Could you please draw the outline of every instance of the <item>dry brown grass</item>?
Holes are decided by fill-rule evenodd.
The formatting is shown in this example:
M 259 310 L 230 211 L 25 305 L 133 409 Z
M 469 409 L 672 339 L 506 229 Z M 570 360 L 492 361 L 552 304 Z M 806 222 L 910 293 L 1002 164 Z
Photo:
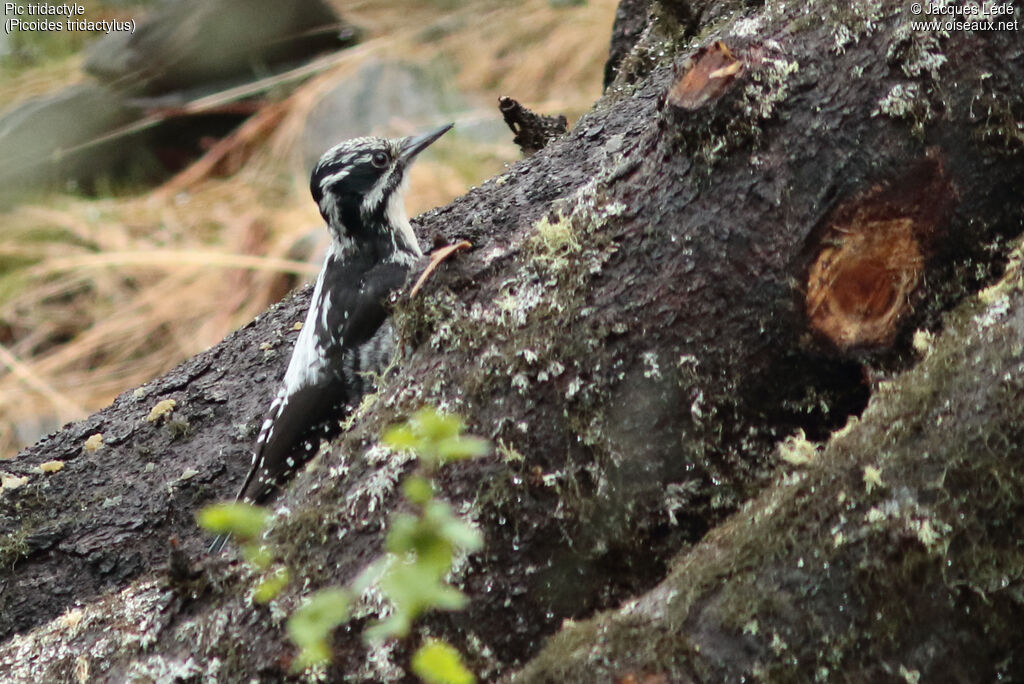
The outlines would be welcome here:
M 3 74 L 4 80 L 2 90 L 4 103 L 20 102 L 30 98 L 45 94 L 61 86 L 68 85 L 81 81 L 84 77 L 80 70 L 81 59 L 78 55 L 50 62 L 33 69 L 19 72 L 15 75 Z
M 229 177 L 212 178 L 204 167 L 164 188 L 135 198 L 90 200 L 58 195 L 32 206 L 21 206 L 0 217 L 0 291 L 0 457 L 12 455 L 36 425 L 56 426 L 102 407 L 120 392 L 143 383 L 215 343 L 281 297 L 296 275 L 306 279 L 315 274 L 317 263 L 291 260 L 296 246 L 321 224 L 308 195 L 306 173 L 296 152 L 309 111 L 332 86 L 368 59 L 396 56 L 410 61 L 444 58 L 457 67 L 457 89 L 481 105 L 464 117 L 496 116 L 496 97 L 507 94 L 540 111 L 567 113 L 573 119 L 588 109 L 598 95 L 616 1 L 595 0 L 582 7 L 552 8 L 546 0 L 412 3 L 407 0 L 363 0 L 340 8 L 345 16 L 369 32 L 363 44 L 326 59 L 319 73 L 289 94 L 273 124 L 236 140 L 246 162 Z M 518 155 L 509 137 L 490 145 L 469 147 L 457 138 L 439 144 L 436 155 L 416 166 L 408 204 L 412 214 L 443 204 L 498 171 Z M 15 84 L 17 97 L 38 92 L 41 77 L 23 76 Z M 51 68 L 61 83 L 70 80 L 66 65 Z M 409 121 L 409 132 L 438 122 Z

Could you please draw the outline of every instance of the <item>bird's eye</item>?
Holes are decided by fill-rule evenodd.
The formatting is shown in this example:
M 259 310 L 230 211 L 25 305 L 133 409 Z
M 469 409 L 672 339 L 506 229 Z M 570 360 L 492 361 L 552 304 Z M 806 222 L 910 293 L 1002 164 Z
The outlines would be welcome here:
M 378 152 L 374 153 L 371 158 L 371 162 L 375 168 L 383 168 L 387 166 L 389 162 L 389 156 L 384 152 Z

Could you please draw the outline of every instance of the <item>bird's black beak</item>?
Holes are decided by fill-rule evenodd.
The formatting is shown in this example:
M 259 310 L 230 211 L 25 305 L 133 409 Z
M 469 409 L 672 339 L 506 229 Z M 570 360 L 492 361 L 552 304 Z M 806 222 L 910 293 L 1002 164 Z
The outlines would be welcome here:
M 411 136 L 404 139 L 401 144 L 400 158 L 406 163 L 410 161 L 454 126 L 452 122 L 434 130 L 417 136 Z

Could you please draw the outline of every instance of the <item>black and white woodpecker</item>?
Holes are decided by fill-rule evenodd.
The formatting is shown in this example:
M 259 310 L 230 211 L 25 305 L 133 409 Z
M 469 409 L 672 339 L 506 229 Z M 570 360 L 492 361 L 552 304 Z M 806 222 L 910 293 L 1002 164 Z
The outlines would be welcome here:
M 389 362 L 394 346 L 394 334 L 388 316 L 388 298 L 403 285 L 411 266 L 423 256 L 405 210 L 404 196 L 408 183 L 408 170 L 416 156 L 453 126 L 449 124 L 424 134 L 400 139 L 366 137 L 345 141 L 326 151 L 311 173 L 310 190 L 330 233 L 331 242 L 311 297 L 310 305 L 279 390 L 264 419 L 253 450 L 251 467 L 235 500 L 256 503 L 263 501 L 313 455 L 325 420 L 341 417 L 346 408 L 355 405 L 367 389 L 368 375 L 379 373 Z M 210 552 L 219 552 L 228 538 L 222 534 L 211 544 Z

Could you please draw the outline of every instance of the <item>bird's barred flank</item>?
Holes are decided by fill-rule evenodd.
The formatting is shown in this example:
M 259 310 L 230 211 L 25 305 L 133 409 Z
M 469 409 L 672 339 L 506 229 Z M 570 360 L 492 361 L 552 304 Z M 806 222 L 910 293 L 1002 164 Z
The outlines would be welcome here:
M 259 504 L 312 457 L 321 434 L 317 427 L 336 425 L 344 407 L 355 405 L 364 392 L 366 373 L 379 374 L 389 361 L 394 348 L 393 332 L 388 317 L 389 295 L 403 285 L 411 265 L 423 255 L 405 211 L 404 200 L 408 170 L 416 156 L 453 126 L 449 124 L 422 135 L 398 139 L 367 137 L 345 141 L 327 150 L 311 173 L 310 190 L 331 235 L 331 243 L 313 290 L 310 305 L 279 390 L 265 416 L 255 442 L 250 469 L 235 500 Z M 218 552 L 227 540 L 222 536 L 214 541 L 210 552 Z

